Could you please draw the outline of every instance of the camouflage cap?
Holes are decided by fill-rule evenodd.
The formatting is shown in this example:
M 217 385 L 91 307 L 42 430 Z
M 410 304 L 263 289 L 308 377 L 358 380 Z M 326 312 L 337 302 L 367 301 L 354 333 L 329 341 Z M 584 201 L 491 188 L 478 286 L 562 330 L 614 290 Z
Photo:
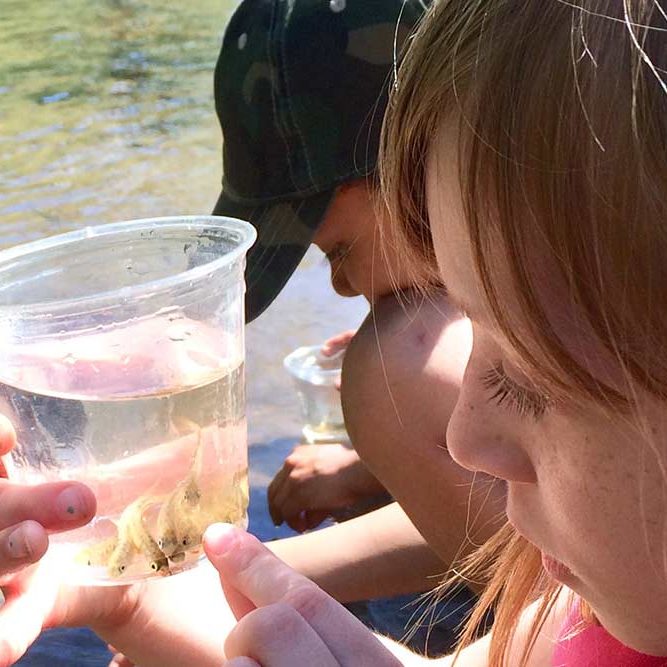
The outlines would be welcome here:
M 216 108 L 223 133 L 223 188 L 213 213 L 248 219 L 258 230 L 258 241 L 248 254 L 246 311 L 248 322 L 258 316 L 279 293 L 307 249 L 339 183 L 370 175 L 376 167 L 379 138 L 395 56 L 426 7 L 420 0 L 243 0 L 227 26 L 215 73 Z

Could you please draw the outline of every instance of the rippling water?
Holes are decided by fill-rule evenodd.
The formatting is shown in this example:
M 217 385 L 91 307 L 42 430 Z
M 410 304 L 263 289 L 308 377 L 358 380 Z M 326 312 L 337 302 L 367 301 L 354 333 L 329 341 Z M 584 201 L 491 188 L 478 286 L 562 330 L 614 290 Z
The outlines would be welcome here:
M 167 3 L 156 0 L 3 0 L 0 26 L 0 247 L 87 225 L 138 217 L 209 212 L 217 197 L 221 175 L 221 137 L 214 111 L 212 77 L 224 27 L 236 3 L 202 0 L 192 3 Z M 295 398 L 284 386 L 287 381 L 279 361 L 298 344 L 313 343 L 359 321 L 364 308 L 358 301 L 348 302 L 332 294 L 322 258 L 312 251 L 276 304 L 248 329 L 248 405 L 251 440 L 264 440 L 298 431 Z
M 236 3 L 216 0 L 170 2 L 147 0 L 2 0 L 0 15 L 0 248 L 82 226 L 132 218 L 210 212 L 217 197 L 221 178 L 221 140 L 212 97 L 213 71 L 224 27 Z M 363 300 L 342 299 L 332 294 L 323 257 L 312 249 L 274 305 L 247 329 L 247 359 L 248 417 L 251 447 L 251 529 L 265 540 L 287 534 L 287 528 L 274 529 L 266 511 L 265 486 L 289 450 L 300 429 L 297 401 L 281 362 L 285 355 L 300 344 L 312 344 L 359 323 L 366 310 Z M 105 666 L 109 658 L 104 646 L 85 630 L 54 630 L 43 637 L 20 663 L 26 667 Z M 384 629 L 379 616 L 372 623 Z
M 4 245 L 98 221 L 210 209 L 220 177 L 220 136 L 212 110 L 211 71 L 231 4 L 200 0 L 195 3 L 165 3 L 152 0 L 63 0 L 57 3 L 40 0 L 3 0 L 0 35 L 0 216 L 3 222 L 0 242 Z
M 0 19 L 0 248 L 82 226 L 132 218 L 210 212 L 218 194 L 221 177 L 221 137 L 214 111 L 212 91 L 213 71 L 225 24 L 235 4 L 208 0 L 176 3 L 152 0 L 2 0 Z M 258 320 L 247 328 L 247 366 L 248 408 L 252 469 L 251 528 L 265 540 L 286 533 L 271 526 L 266 510 L 265 487 L 299 431 L 298 404 L 280 361 L 295 346 L 314 343 L 358 323 L 365 309 L 362 302 L 341 299 L 332 294 L 322 256 L 312 250 L 275 304 Z M 107 651 L 85 631 L 53 631 L 33 648 L 20 664 L 28 666 L 107 665 Z

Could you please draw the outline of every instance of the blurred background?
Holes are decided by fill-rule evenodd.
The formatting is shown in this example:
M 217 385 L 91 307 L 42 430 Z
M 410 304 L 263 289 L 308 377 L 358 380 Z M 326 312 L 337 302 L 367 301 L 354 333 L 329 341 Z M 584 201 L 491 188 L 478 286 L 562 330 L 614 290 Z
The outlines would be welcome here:
M 219 0 L 173 3 L 155 0 L 2 0 L 0 16 L 0 248 L 85 226 L 133 218 L 210 212 L 220 190 L 222 140 L 214 110 L 213 73 L 224 28 L 237 3 Z M 247 407 L 251 463 L 251 529 L 265 539 L 289 534 L 290 530 L 273 528 L 266 513 L 265 488 L 299 435 L 301 424 L 296 396 L 281 362 L 285 355 L 299 345 L 317 343 L 342 330 L 358 326 L 367 310 L 364 299 L 342 299 L 334 294 L 329 284 L 329 269 L 322 255 L 313 248 L 276 302 L 260 319 L 247 327 Z M 90 638 L 75 631 L 52 633 L 20 663 L 26 665 L 107 665 L 104 651 L 90 649 Z
M 55 3 L 41 0 L 3 0 L 0 27 L 0 246 L 4 247 L 83 226 L 133 218 L 210 212 L 220 190 L 222 140 L 214 110 L 212 78 L 224 27 L 236 3 L 205 0 L 189 3 L 166 3 L 156 0 L 64 0 Z M 300 428 L 296 399 L 281 359 L 297 345 L 316 343 L 337 332 L 358 325 L 366 311 L 364 299 L 342 299 L 334 294 L 329 284 L 328 264 L 314 247 L 280 297 L 261 318 L 247 328 L 248 386 L 248 413 L 251 442 L 262 442 L 283 436 L 296 436 Z

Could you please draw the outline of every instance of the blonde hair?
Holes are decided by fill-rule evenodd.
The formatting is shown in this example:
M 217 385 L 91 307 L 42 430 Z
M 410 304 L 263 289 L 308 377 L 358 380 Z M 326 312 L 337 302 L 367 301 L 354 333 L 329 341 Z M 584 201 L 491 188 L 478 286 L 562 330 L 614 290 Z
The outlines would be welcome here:
M 426 162 L 434 138 L 445 123 L 459 123 L 458 165 L 466 222 L 479 280 L 495 322 L 515 350 L 554 393 L 564 392 L 606 405 L 630 404 L 628 387 L 642 388 L 661 400 L 667 399 L 667 88 L 667 12 L 654 0 L 436 0 L 412 41 L 399 72 L 384 128 L 380 164 L 383 195 L 408 258 L 416 266 L 435 262 L 426 209 Z M 496 606 L 490 665 L 504 666 L 521 609 L 540 596 L 544 599 L 520 662 L 525 665 L 538 631 L 558 593 L 558 587 L 544 578 L 537 550 L 507 527 L 479 552 L 469 567 L 490 562 L 491 581 L 464 636 L 469 639 L 486 606 Z M 600 382 L 566 348 L 546 314 L 530 259 L 537 245 L 564 281 L 565 296 L 597 340 L 618 364 L 627 385 L 620 389 Z M 509 272 L 519 308 L 509 308 L 495 286 L 498 256 Z

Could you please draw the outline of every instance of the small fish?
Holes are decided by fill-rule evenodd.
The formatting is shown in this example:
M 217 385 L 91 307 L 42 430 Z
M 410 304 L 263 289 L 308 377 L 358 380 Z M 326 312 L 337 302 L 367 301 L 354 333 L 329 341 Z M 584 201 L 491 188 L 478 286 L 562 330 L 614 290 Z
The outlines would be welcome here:
M 235 523 L 243 517 L 247 509 L 249 501 L 249 489 L 247 469 L 235 473 L 232 478 L 231 486 L 221 492 L 211 501 L 209 511 L 211 522 L 219 521 L 230 523 Z
M 138 552 L 134 544 L 125 536 L 119 536 L 117 544 L 109 558 L 107 564 L 107 571 L 110 576 L 116 578 L 122 576 L 127 568 L 134 559 Z
M 147 496 L 142 496 L 125 508 L 118 521 L 118 538 L 116 546 L 107 563 L 109 575 L 113 577 L 118 577 L 123 575 L 129 565 L 139 556 L 144 556 L 148 561 L 150 569 L 154 572 L 166 575 L 170 573 L 167 557 L 150 534 L 143 520 L 145 510 L 156 502 L 155 498 Z
M 131 536 L 137 550 L 147 558 L 150 568 L 153 572 L 165 575 L 171 574 L 167 557 L 153 538 L 144 524 L 142 518 L 138 518 L 136 522 L 131 526 Z
M 198 439 L 191 466 L 187 474 L 177 485 L 162 506 L 157 521 L 157 544 L 164 554 L 173 562 L 177 563 L 183 560 L 187 552 L 196 552 L 200 549 L 204 531 L 210 524 L 220 521 L 235 523 L 241 519 L 248 507 L 249 493 L 247 469 L 236 472 L 229 487 L 221 491 L 208 490 L 204 495 L 198 483 L 202 473 L 203 446 L 201 428 L 189 420 L 181 421 L 181 427 L 198 430 Z
M 76 562 L 90 566 L 102 566 L 107 565 L 109 559 L 116 547 L 118 542 L 118 535 L 114 535 L 81 550 L 75 557 Z
M 193 521 L 193 516 L 197 513 L 201 495 L 198 486 L 188 477 L 180 482 L 162 505 L 157 521 L 157 544 L 168 557 L 184 547 L 190 546 L 190 539 L 186 536 Z
M 201 461 L 202 451 L 201 428 L 193 422 L 186 420 L 186 426 L 197 431 L 197 442 L 191 465 L 186 476 L 179 482 L 162 506 L 157 521 L 157 544 L 164 554 L 173 560 L 180 558 L 181 552 L 199 544 L 201 540 L 201 533 L 198 529 L 196 519 L 202 497 L 198 482 L 201 472 Z

